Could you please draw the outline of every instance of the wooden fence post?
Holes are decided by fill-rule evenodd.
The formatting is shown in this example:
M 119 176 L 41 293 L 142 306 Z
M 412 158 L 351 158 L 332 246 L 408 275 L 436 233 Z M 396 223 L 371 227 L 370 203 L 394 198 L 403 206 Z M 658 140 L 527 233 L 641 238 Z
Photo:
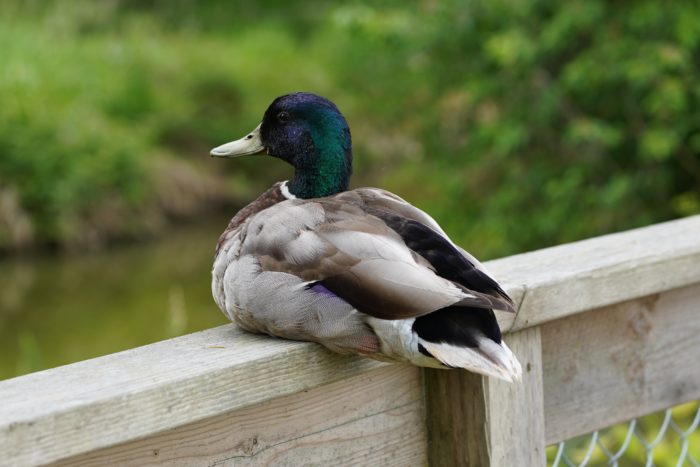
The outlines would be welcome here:
M 521 382 L 511 384 L 459 370 L 424 370 L 428 438 L 428 458 L 431 466 L 512 467 L 537 467 L 546 465 L 540 329 L 536 327 L 507 335 L 505 340 L 523 365 L 523 377 Z

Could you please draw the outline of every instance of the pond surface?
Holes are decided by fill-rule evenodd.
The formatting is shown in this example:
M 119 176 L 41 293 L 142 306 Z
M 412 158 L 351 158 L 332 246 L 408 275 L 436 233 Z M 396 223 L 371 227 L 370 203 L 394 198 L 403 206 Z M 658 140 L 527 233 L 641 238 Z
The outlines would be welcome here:
M 0 259 L 0 379 L 7 378 L 115 352 L 226 323 L 226 319 L 211 298 L 210 273 L 215 243 L 229 219 L 224 217 L 173 230 L 170 234 L 145 243 L 118 246 L 106 251 L 85 254 L 55 255 Z

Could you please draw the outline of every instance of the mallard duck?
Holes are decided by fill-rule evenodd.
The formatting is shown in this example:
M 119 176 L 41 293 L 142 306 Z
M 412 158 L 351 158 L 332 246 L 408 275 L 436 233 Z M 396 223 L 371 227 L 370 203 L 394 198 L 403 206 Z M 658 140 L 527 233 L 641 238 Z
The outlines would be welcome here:
M 317 342 L 338 353 L 362 355 L 380 360 L 408 362 L 419 366 L 441 368 L 460 368 L 509 381 L 518 380 L 522 367 L 503 341 L 493 310 L 515 312 L 512 300 L 474 257 L 454 244 L 433 218 L 396 195 L 378 188 L 347 189 L 352 170 L 351 134 L 345 118 L 332 102 L 315 94 L 300 92 L 277 97 L 265 112 L 261 123 L 245 137 L 213 148 L 210 155 L 229 158 L 265 154 L 286 161 L 295 168 L 293 179 L 275 184 L 254 201 L 238 211 L 218 240 L 212 274 L 212 292 L 217 305 L 231 320 L 245 330 L 290 339 Z

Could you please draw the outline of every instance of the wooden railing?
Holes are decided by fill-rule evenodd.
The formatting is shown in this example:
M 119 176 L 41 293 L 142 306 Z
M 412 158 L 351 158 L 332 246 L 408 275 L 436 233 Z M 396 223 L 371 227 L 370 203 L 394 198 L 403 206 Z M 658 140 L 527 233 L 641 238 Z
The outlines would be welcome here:
M 700 397 L 700 215 L 662 224 L 491 261 L 487 266 L 518 303 L 518 314 L 501 316 L 506 338 L 523 365 L 524 377 L 520 384 L 509 384 L 460 371 L 427 370 L 335 355 L 315 344 L 291 342 L 244 333 L 229 325 L 114 354 L 0 382 L 0 465 L 72 464 L 143 465 L 147 464 L 218 465 L 452 465 L 545 466 L 545 445 Z

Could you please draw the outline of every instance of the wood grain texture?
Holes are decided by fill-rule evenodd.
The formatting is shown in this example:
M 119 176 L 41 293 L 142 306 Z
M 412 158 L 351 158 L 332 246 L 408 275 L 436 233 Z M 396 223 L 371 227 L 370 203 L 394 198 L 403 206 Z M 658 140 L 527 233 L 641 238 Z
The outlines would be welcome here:
M 700 285 L 694 285 L 633 301 L 589 312 L 546 324 L 542 328 L 544 372 L 544 396 L 546 420 L 546 439 L 549 444 L 688 401 L 700 398 Z
M 686 218 L 620 233 L 612 234 L 487 262 L 487 267 L 508 292 L 520 297 L 519 310 L 512 325 L 513 330 L 525 328 L 573 314 L 700 282 L 700 215 Z M 508 326 L 508 317 L 501 317 L 503 325 Z
M 426 423 L 428 439 L 428 453 L 429 465 L 433 467 L 444 467 L 457 465 L 474 467 L 487 466 L 489 457 L 488 445 L 485 441 L 487 434 L 485 425 L 486 413 L 485 395 L 481 383 L 481 376 L 462 371 L 450 371 L 434 369 L 424 369 L 424 380 L 426 395 Z
M 429 441 L 428 454 L 431 466 L 538 466 L 546 464 L 544 425 L 544 410 L 542 398 L 542 368 L 539 329 L 535 328 L 508 335 L 509 345 L 525 369 L 521 383 L 511 384 L 462 371 L 425 370 L 427 428 Z
M 345 380 L 214 417 L 151 437 L 68 459 L 54 465 L 79 467 L 116 465 L 125 466 L 199 466 L 234 466 L 361 465 L 423 465 L 426 461 L 426 441 L 423 427 L 424 411 L 419 369 L 403 365 L 393 365 Z
M 231 324 L 206 331 L 115 354 L 32 374 L 0 383 L 0 465 L 30 465 L 44 463 L 136 439 L 271 399 L 295 393 L 363 373 L 386 364 L 364 359 L 336 355 L 315 344 L 293 342 L 245 333 Z
M 491 378 L 483 379 L 482 383 L 485 388 L 487 413 L 488 441 L 490 452 L 490 466 L 546 466 L 545 419 L 543 396 L 543 370 L 540 333 L 539 328 L 530 328 L 506 336 L 507 342 L 523 366 L 523 378 L 519 384 L 511 384 Z

